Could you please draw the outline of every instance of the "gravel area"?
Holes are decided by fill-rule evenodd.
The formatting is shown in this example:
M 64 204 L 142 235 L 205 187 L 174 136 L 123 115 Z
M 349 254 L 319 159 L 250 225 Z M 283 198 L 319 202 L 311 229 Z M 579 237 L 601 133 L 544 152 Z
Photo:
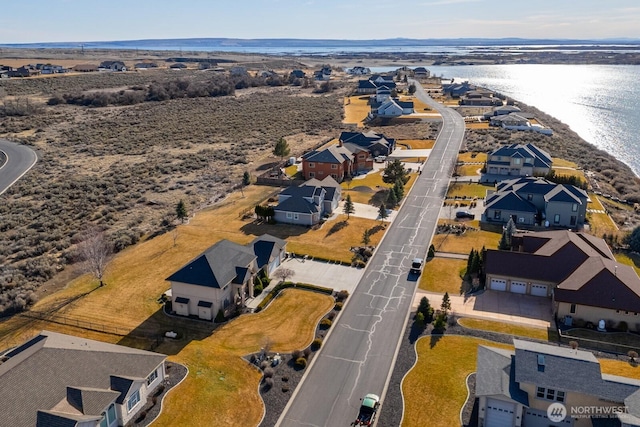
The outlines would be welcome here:
M 170 390 L 184 379 L 188 372 L 188 369 L 183 365 L 172 362 L 166 362 L 165 366 L 166 376 L 161 385 L 147 402 L 142 410 L 139 414 L 145 413 L 144 418 L 140 415 L 135 419 L 126 424 L 127 427 L 143 427 L 152 423 L 159 415 L 162 409 L 162 402 L 164 397 Z

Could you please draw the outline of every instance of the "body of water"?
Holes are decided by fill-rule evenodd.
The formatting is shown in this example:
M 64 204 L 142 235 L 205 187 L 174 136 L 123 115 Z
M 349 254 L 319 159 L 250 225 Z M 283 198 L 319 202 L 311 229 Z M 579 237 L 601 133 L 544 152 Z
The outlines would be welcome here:
M 626 65 L 528 65 L 435 66 L 427 66 L 433 75 L 464 80 L 496 91 L 544 111 L 568 125 L 586 141 L 608 152 L 631 167 L 636 174 L 640 177 L 640 83 L 640 66 Z

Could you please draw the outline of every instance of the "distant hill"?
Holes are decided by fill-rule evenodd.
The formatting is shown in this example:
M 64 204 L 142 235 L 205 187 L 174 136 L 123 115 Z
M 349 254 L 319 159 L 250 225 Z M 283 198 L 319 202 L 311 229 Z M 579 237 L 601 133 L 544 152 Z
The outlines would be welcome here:
M 259 48 L 329 48 L 342 47 L 346 48 L 363 47 L 392 47 L 415 46 L 508 46 L 555 45 L 559 46 L 582 45 L 640 45 L 640 39 L 617 38 L 605 39 L 535 39 L 513 38 L 460 38 L 438 39 L 416 39 L 404 38 L 361 40 L 331 39 L 296 39 L 292 38 L 264 39 L 208 38 L 189 38 L 187 39 L 148 39 L 144 40 L 55 42 L 47 43 L 0 44 L 0 47 L 19 48 L 75 48 L 82 46 L 86 48 L 123 49 L 133 49 L 140 48 L 153 50 L 178 47 L 197 50 L 209 49 L 214 50 L 218 48 L 224 50 L 248 48 L 254 49 Z

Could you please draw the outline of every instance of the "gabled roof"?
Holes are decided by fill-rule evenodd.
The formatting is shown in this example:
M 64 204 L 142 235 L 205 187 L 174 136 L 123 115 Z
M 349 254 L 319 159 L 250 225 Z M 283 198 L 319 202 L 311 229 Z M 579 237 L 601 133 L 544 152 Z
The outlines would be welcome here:
M 376 89 L 377 87 L 375 83 L 369 80 L 359 80 L 358 83 L 358 89 Z
M 545 179 L 538 177 L 522 177 L 514 179 L 502 181 L 496 185 L 497 192 L 493 194 L 513 191 L 520 195 L 529 194 L 537 194 L 550 197 L 557 197 L 561 201 L 570 201 L 574 203 L 583 204 L 587 202 L 588 198 L 588 194 L 583 190 L 577 187 L 570 185 L 557 184 Z
M 254 254 L 256 255 L 258 268 L 260 269 L 269 264 L 281 251 L 286 245 L 286 241 L 270 235 L 268 234 L 263 234 L 252 241 L 250 245 L 253 247 Z
M 235 267 L 247 267 L 257 258 L 250 248 L 225 240 L 221 240 L 206 250 L 165 280 L 169 281 L 221 289 L 235 279 L 237 275 Z
M 273 210 L 279 211 L 299 213 L 306 214 L 310 214 L 319 213 L 320 209 L 318 205 L 312 203 L 301 197 L 290 197 L 283 201 L 278 204 Z
M 119 393 L 115 391 L 85 387 L 67 387 L 67 399 L 68 403 L 84 415 L 100 415 L 102 411 L 119 397 Z
M 376 144 L 381 144 L 389 148 L 395 144 L 395 140 L 384 136 L 383 134 L 378 134 L 372 131 L 364 132 L 349 132 L 343 131 L 339 137 L 339 141 L 343 143 L 349 143 L 368 149 Z
M 110 377 L 114 375 L 125 377 L 145 378 L 166 359 L 165 355 L 43 330 L 39 335 L 5 355 L 9 358 L 0 365 L 0 400 L 2 407 L 0 414 L 0 425 L 16 427 L 50 426 L 69 426 L 74 424 L 68 420 L 86 420 L 95 419 L 105 407 L 98 409 L 99 402 L 114 401 L 118 394 L 111 387 Z M 89 415 L 85 415 L 78 409 L 67 403 L 68 386 L 78 390 L 82 401 L 82 411 Z M 78 391 L 71 391 L 72 399 L 77 399 Z
M 303 159 L 308 162 L 325 163 L 341 164 L 348 160 L 352 160 L 353 156 L 351 152 L 345 148 L 337 145 L 332 145 L 322 150 L 316 151 L 312 151 L 304 155 Z
M 611 381 L 611 378 L 603 378 L 599 362 L 591 352 L 544 344 L 514 339 L 515 353 L 515 379 L 519 384 L 526 383 L 542 387 L 585 394 L 615 402 L 622 403 L 628 397 L 637 391 L 640 386 L 640 381 L 622 377 L 618 377 L 619 381 Z
M 476 396 L 502 396 L 522 404 L 528 407 L 529 402 L 527 393 L 521 390 L 515 380 L 513 360 L 513 351 L 478 345 L 477 362 L 476 385 Z
M 485 209 L 504 210 L 520 212 L 524 212 L 537 213 L 537 208 L 531 203 L 524 199 L 514 192 L 508 191 L 510 192 L 501 192 L 493 193 L 487 200 L 485 207 Z
M 500 156 L 513 157 L 517 155 L 527 158 L 532 158 L 534 167 L 545 167 L 550 168 L 552 164 L 552 158 L 547 152 L 535 146 L 534 144 L 529 143 L 525 145 L 517 144 L 512 144 L 501 147 L 492 152 L 489 156 L 488 164 L 495 163 L 491 161 L 491 156 Z M 498 118 L 494 119 L 498 121 Z

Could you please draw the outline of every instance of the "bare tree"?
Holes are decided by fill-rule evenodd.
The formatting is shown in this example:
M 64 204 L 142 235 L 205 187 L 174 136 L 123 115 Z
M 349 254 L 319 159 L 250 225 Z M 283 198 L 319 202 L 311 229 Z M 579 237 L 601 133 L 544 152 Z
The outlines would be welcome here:
M 78 245 L 79 254 L 83 263 L 84 270 L 88 273 L 92 274 L 99 281 L 100 286 L 104 286 L 103 279 L 110 261 L 113 254 L 113 245 L 106 238 L 104 232 L 92 227 L 85 235 L 83 239 Z
M 172 231 L 173 246 L 175 247 L 177 245 L 178 233 L 178 229 L 176 226 Z
M 280 268 L 275 272 L 275 276 L 281 280 L 282 282 L 286 281 L 290 277 L 294 276 L 295 272 L 291 269 L 285 268 Z

